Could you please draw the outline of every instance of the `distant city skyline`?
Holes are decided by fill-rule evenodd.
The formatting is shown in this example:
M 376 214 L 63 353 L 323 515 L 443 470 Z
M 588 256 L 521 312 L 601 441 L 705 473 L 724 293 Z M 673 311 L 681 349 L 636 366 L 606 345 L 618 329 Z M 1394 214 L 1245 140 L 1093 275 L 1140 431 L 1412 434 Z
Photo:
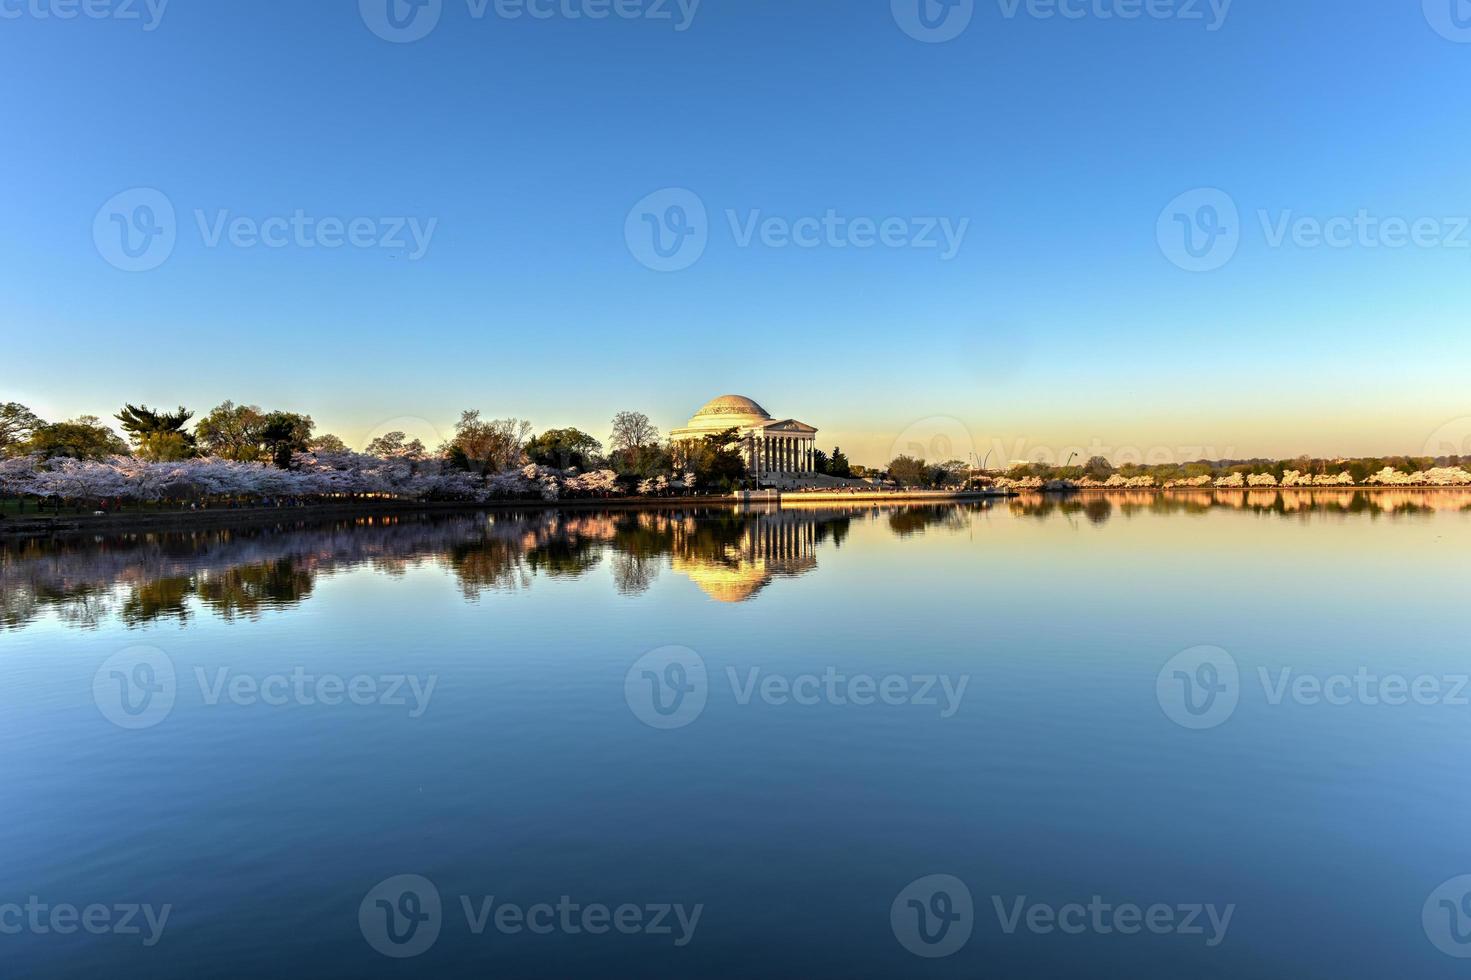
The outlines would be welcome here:
M 1022 459 L 1079 446 L 1241 458 L 1419 453 L 1446 431 L 1471 450 L 1471 329 L 1471 197 L 1460 166 L 1469 136 L 1458 104 L 1471 38 L 1431 3 L 1352 7 L 1320 0 L 1291 5 L 1166 4 L 1132 20 L 1111 4 L 972 3 L 939 28 L 896 0 L 677 4 L 599 19 L 578 0 L 535 8 L 443 0 L 430 21 L 377 20 L 375 0 L 334 4 L 138 5 L 141 19 L 72 17 L 35 0 L 6 16 L 0 50 L 16 84 L 7 113 L 10 181 L 3 214 L 0 394 L 51 418 L 113 414 L 127 401 L 206 411 L 227 399 L 302 412 L 357 447 L 394 418 L 418 417 L 445 434 L 463 408 L 606 436 L 614 411 L 643 410 L 666 434 L 715 393 L 743 393 L 821 427 L 821 444 L 873 466 L 929 419 L 956 419 L 974 451 Z M 240 71 L 216 70 L 225 51 Z

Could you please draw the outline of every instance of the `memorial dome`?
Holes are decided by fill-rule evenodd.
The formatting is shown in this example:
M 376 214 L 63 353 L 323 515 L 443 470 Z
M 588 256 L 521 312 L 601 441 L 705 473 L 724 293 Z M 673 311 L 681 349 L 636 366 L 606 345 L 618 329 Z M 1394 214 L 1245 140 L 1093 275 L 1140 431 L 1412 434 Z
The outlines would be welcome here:
M 737 395 L 726 395 L 712 400 L 702 407 L 690 421 L 688 428 L 719 430 L 736 427 L 748 427 L 771 421 L 771 416 L 753 399 Z

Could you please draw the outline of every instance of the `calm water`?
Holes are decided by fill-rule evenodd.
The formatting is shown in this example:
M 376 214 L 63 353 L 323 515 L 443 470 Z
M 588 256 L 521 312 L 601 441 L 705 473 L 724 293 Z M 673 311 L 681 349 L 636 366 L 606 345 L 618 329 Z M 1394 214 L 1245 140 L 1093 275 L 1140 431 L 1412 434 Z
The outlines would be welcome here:
M 0 944 L 6 976 L 608 976 L 1465 976 L 1471 951 L 1471 872 L 1471 718 L 1466 597 L 1471 494 L 1123 496 L 904 510 L 499 514 L 0 546 L 1 699 Z

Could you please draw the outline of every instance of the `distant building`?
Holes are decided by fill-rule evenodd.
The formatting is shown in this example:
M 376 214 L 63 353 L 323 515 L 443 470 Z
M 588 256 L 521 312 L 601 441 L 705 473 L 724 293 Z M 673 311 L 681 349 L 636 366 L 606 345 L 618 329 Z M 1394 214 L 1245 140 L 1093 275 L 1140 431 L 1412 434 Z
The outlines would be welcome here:
M 752 399 L 735 394 L 714 399 L 699 410 L 686 427 L 672 431 L 669 436 L 675 444 L 698 441 L 709 435 L 736 428 L 750 476 L 758 480 L 798 478 L 815 473 L 816 428 L 794 419 L 776 420 Z

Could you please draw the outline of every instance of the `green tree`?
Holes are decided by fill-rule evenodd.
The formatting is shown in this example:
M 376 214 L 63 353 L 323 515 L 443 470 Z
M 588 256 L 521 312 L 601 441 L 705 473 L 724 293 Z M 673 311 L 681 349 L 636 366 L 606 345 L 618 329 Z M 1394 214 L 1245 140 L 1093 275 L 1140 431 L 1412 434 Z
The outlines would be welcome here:
M 1084 474 L 1089 477 L 1100 482 L 1105 482 L 1116 472 L 1115 468 L 1109 460 L 1102 456 L 1094 456 L 1088 460 L 1084 467 Z
M 227 401 L 215 408 L 197 423 L 195 430 L 196 439 L 209 455 L 239 462 L 257 462 L 264 457 L 262 430 L 266 415 L 258 406 L 248 405 L 237 406 L 232 401 Z
M 197 455 L 197 448 L 193 439 L 188 433 L 178 432 L 154 432 L 133 437 L 134 452 L 137 457 L 152 462 L 166 462 L 190 459 Z
M 44 422 L 26 407 L 16 402 L 0 404 L 0 459 L 16 454 L 20 448 Z
M 609 440 L 610 450 L 617 451 L 641 448 L 657 445 L 659 441 L 659 432 L 643 412 L 623 411 L 616 414 L 612 422 L 612 433 Z
M 295 413 L 273 412 L 263 418 L 259 432 L 262 449 L 278 469 L 291 469 L 293 453 L 308 451 L 311 442 L 314 423 L 311 417 Z
M 931 470 L 924 460 L 915 458 L 905 455 L 901 455 L 890 461 L 888 471 L 891 479 L 903 486 L 926 486 L 931 478 Z
M 644 478 L 668 471 L 671 464 L 671 453 L 660 444 L 660 435 L 647 416 L 641 412 L 623 411 L 614 416 L 609 441 L 609 462 L 620 475 Z
M 70 421 L 43 425 L 35 429 L 22 448 L 22 453 L 35 453 L 47 458 L 64 457 L 91 460 L 105 460 L 113 456 L 128 454 L 128 444 L 95 416 L 81 416 Z
M 829 459 L 827 473 L 832 476 L 842 478 L 851 478 L 853 474 L 849 460 L 839 447 L 835 447 Z
M 391 431 L 370 441 L 365 450 L 365 454 L 385 459 L 400 458 L 416 461 L 424 459 L 429 453 L 421 440 L 416 438 L 409 441 L 406 433 L 399 431 Z
M 550 429 L 532 439 L 526 444 L 525 451 L 528 459 L 537 464 L 561 469 L 576 468 L 580 470 L 590 469 L 597 461 L 602 451 L 602 444 L 590 435 L 575 428 Z
M 687 468 L 696 474 L 698 488 L 702 489 L 713 488 L 728 490 L 738 487 L 745 481 L 748 471 L 738 427 L 707 435 L 699 440 L 683 444 L 681 448 Z
M 137 456 L 148 461 L 176 461 L 191 458 L 197 454 L 195 436 L 185 431 L 185 427 L 194 414 L 182 406 L 174 413 L 153 410 L 144 405 L 127 404 L 115 417 L 121 424 L 133 445 Z
M 523 454 L 523 448 L 530 431 L 530 422 L 513 418 L 490 421 L 482 420 L 479 410 L 465 410 L 457 424 L 454 438 L 447 450 L 453 463 L 480 473 L 497 473 L 520 465 Z
M 966 462 L 952 459 L 931 467 L 928 484 L 932 486 L 959 486 L 965 483 L 969 475 L 970 467 Z
M 313 453 L 342 453 L 351 451 L 344 440 L 334 434 L 327 433 L 317 436 L 311 440 L 309 448 Z
M 820 475 L 830 475 L 831 461 L 827 454 L 820 450 L 813 449 L 813 464 L 814 472 Z

